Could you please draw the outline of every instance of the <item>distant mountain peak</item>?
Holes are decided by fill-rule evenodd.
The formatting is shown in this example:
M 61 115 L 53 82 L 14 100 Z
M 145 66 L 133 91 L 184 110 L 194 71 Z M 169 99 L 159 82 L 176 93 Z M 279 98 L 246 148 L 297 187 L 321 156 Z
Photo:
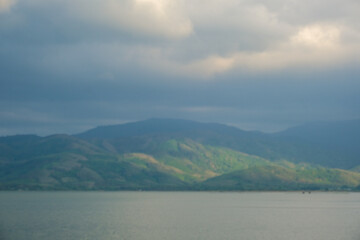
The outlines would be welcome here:
M 152 134 L 177 133 L 175 132 L 201 131 L 241 131 L 240 129 L 222 124 L 216 123 L 204 123 L 191 120 L 180 119 L 170 118 L 151 118 L 144 120 L 140 121 L 114 125 L 104 126 L 100 126 L 82 133 L 74 135 L 83 138 L 112 138 L 147 135 Z

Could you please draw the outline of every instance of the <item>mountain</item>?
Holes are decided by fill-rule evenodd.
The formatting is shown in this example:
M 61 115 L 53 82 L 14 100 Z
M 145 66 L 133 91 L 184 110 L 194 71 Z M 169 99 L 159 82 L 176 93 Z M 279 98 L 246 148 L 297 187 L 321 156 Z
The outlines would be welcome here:
M 308 141 L 314 144 L 319 144 L 323 146 L 330 147 L 340 147 L 345 148 L 348 150 L 352 149 L 360 152 L 359 143 L 360 145 L 360 120 L 347 120 L 349 121 L 327 122 L 319 122 L 309 123 L 302 125 L 290 128 L 284 131 L 274 134 L 279 136 L 294 137 L 304 140 Z
M 284 159 L 296 163 L 307 162 L 335 168 L 350 169 L 359 165 L 360 153 L 359 147 L 360 141 L 360 121 L 354 121 L 334 123 L 320 123 L 308 126 L 308 125 L 290 129 L 276 134 L 267 134 L 251 131 L 244 131 L 237 128 L 215 123 L 201 123 L 187 120 L 171 119 L 152 119 L 143 121 L 119 125 L 99 127 L 77 135 L 76 136 L 83 139 L 104 147 L 109 146 L 114 151 L 122 153 L 138 151 L 152 153 L 151 147 L 154 142 L 173 139 L 190 139 L 204 145 L 223 147 L 275 161 Z
M 203 190 L 286 190 L 290 189 L 295 190 L 345 190 L 349 188 L 353 189 L 359 186 L 360 178 L 360 174 L 353 172 L 337 169 L 329 169 L 321 167 L 315 167 L 299 165 L 295 165 L 291 167 L 275 164 L 269 165 L 254 167 L 248 169 L 240 170 L 209 179 L 200 184 L 199 188 Z
M 118 125 L 98 127 L 73 136 L 61 134 L 44 137 L 25 135 L 0 137 L 0 189 L 65 190 L 79 189 L 84 190 L 120 190 L 129 189 L 162 190 L 202 189 L 217 190 L 256 190 L 335 189 L 355 189 L 360 185 L 359 158 L 356 151 L 347 152 L 348 148 L 336 147 L 321 139 L 322 124 L 307 131 L 308 126 L 301 126 L 275 134 L 267 134 L 250 131 L 244 131 L 237 128 L 215 123 L 201 123 L 187 120 L 171 119 L 152 119 L 143 121 Z M 337 126 L 331 125 L 326 131 L 334 130 L 334 137 L 341 135 L 340 145 L 345 141 L 356 140 L 356 131 L 343 133 Z M 348 127 L 348 129 L 356 129 L 358 122 Z M 354 170 L 350 171 L 328 168 L 333 167 Z M 317 130 L 321 133 L 313 135 Z
M 347 120 L 349 121 L 331 122 L 320 122 L 310 123 L 299 126 L 294 127 L 278 133 L 276 135 L 281 137 L 294 138 L 322 147 L 329 149 L 334 149 L 340 151 L 350 153 L 347 155 L 360 156 L 360 120 Z
M 157 119 L 155 118 L 142 121 L 110 126 L 103 126 L 92 129 L 80 134 L 76 135 L 81 138 L 90 139 L 88 138 L 105 139 L 111 139 L 124 137 L 128 137 L 148 135 L 187 135 L 196 132 L 201 132 L 203 133 L 208 131 L 213 132 L 224 134 L 225 133 L 231 133 L 232 131 L 245 132 L 235 128 L 220 124 L 214 123 L 202 123 L 189 120 L 177 119 Z
M 124 160 L 118 156 L 107 152 L 96 146 L 83 140 L 67 135 L 55 135 L 43 138 L 34 136 L 19 136 L 0 138 L 0 143 L 3 148 L 8 150 L 5 152 L 1 152 L 0 163 L 0 189 L 9 189 L 55 190 L 82 189 L 80 190 L 95 189 L 105 189 L 109 190 L 114 189 L 173 189 L 180 188 L 186 184 L 179 179 L 173 176 L 160 171 L 155 167 L 150 165 L 145 168 Z
M 327 122 L 320 122 L 310 123 L 294 127 L 278 133 L 273 134 L 274 137 L 282 141 L 286 141 L 296 146 L 303 144 L 308 145 L 304 148 L 302 148 L 302 152 L 299 156 L 303 158 L 302 161 L 314 163 L 330 167 L 349 169 L 353 168 L 359 165 L 360 153 L 360 120 L 347 120 L 349 121 Z

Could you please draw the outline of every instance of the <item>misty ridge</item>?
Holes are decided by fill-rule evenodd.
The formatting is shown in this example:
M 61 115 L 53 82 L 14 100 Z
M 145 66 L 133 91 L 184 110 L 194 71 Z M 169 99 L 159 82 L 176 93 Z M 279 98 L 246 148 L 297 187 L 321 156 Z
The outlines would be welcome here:
M 360 190 L 360 120 L 353 120 L 337 122 L 316 122 L 298 126 L 276 133 L 264 133 L 256 131 L 244 131 L 234 127 L 216 123 L 205 123 L 179 119 L 162 119 L 161 118 L 123 124 L 98 127 L 75 135 L 57 134 L 44 137 L 33 135 L 14 135 L 0 138 L 0 190 L 7 190 L 218 190 L 342 190 L 353 191 Z

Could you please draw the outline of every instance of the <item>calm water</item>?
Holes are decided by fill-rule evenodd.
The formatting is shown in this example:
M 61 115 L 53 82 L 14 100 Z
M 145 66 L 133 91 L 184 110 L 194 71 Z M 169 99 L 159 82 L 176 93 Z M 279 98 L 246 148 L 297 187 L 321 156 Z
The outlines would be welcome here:
M 159 240 L 163 239 L 180 240 L 188 239 L 205 240 L 258 240 L 262 239 L 271 240 L 360 240 L 360 193 L 315 193 L 309 194 L 295 193 L 221 193 L 199 192 L 0 192 L 0 240 L 70 240 L 95 239 L 108 240 L 116 239 L 125 240 Z

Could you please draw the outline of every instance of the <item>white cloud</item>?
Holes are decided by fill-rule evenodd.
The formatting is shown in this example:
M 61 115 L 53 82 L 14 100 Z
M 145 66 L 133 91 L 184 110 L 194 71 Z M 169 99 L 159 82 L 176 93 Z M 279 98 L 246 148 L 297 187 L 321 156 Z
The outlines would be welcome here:
M 192 24 L 190 20 L 183 11 L 183 3 L 179 0 L 112 0 L 92 1 L 78 0 L 69 2 L 69 10 L 72 14 L 77 16 L 84 21 L 89 21 L 95 24 L 116 29 L 123 30 L 137 34 L 172 38 L 179 38 L 188 36 L 192 31 Z
M 126 69 L 130 66 L 137 71 L 147 70 L 156 71 L 160 74 L 195 76 L 199 78 L 212 78 L 219 74 L 230 71 L 271 71 L 292 68 L 307 67 L 318 68 L 344 64 L 360 57 L 360 33 L 358 11 L 360 7 L 354 0 L 345 0 L 342 5 L 338 0 L 323 0 L 313 3 L 308 0 L 269 0 L 200 0 L 196 1 L 174 0 L 33 0 L 18 0 L 19 8 L 24 16 L 17 18 L 26 21 L 25 26 L 30 26 L 23 33 L 33 32 L 34 26 L 38 27 L 30 39 L 34 41 L 40 39 L 41 45 L 51 45 L 52 40 L 48 33 L 56 32 L 60 39 L 64 33 L 64 46 L 60 44 L 64 51 L 47 51 L 43 51 L 44 66 L 50 65 L 54 66 L 45 70 L 58 68 L 65 72 L 83 66 L 91 66 L 91 70 L 98 68 L 100 78 L 111 79 L 103 73 L 110 73 L 115 76 L 118 69 Z M 37 21 L 32 25 L 32 16 L 36 13 L 39 19 L 45 19 L 56 13 L 50 24 L 44 23 L 39 25 Z M 10 0 L 0 0 L 0 6 L 10 6 Z M 22 38 L 19 29 L 14 39 Z M 44 11 L 49 13 L 39 17 Z M 75 28 L 68 26 L 72 22 Z M 339 11 L 334 11 L 334 6 Z
M 258 70 L 276 70 L 291 67 L 308 67 L 312 68 L 317 67 L 327 67 L 340 64 L 344 64 L 348 61 L 351 61 L 359 55 L 359 45 L 347 45 L 341 42 L 341 27 L 335 25 L 325 24 L 314 24 L 302 27 L 294 34 L 289 36 L 288 40 L 272 47 L 264 51 L 248 53 L 244 52 L 239 52 L 235 54 L 236 66 L 243 69 Z
M 182 76 L 193 77 L 201 79 L 207 79 L 212 77 L 223 72 L 230 70 L 234 65 L 236 59 L 229 57 L 224 57 L 217 55 L 213 55 L 207 56 L 203 58 L 182 62 L 177 61 L 170 59 L 169 54 L 161 48 L 142 48 L 134 51 L 128 50 L 128 59 L 136 63 L 140 64 L 140 66 L 160 72 L 167 74 L 171 76 Z M 129 52 L 135 53 L 130 55 Z
M 185 12 L 183 0 L 89 0 L 33 0 L 29 1 L 25 0 L 17 0 L 23 7 L 41 14 L 41 12 L 47 12 L 55 14 L 52 21 L 61 21 L 62 18 L 66 22 L 70 20 L 75 24 L 81 23 L 84 27 L 84 31 L 91 29 L 95 31 L 106 31 L 119 32 L 123 34 L 130 34 L 137 35 L 141 38 L 154 37 L 176 39 L 185 37 L 192 33 L 193 29 L 192 22 Z M 57 22 L 57 26 L 61 26 L 61 22 Z M 1 1 L 12 1 L 10 0 L 0 0 Z M 62 26 L 68 28 L 72 26 Z M 82 34 L 81 30 L 78 34 Z
M 290 68 L 324 68 L 347 64 L 359 59 L 360 53 L 359 35 L 360 31 L 356 28 L 357 22 L 353 20 L 358 18 L 347 6 L 352 3 L 348 1 L 342 5 L 338 5 L 338 0 L 333 0 L 330 6 L 338 6 L 340 14 L 332 9 L 327 9 L 325 2 L 313 5 L 318 9 L 323 8 L 324 13 L 317 17 L 314 13 L 310 15 L 303 9 L 311 9 L 312 5 L 308 1 L 305 5 L 300 1 L 280 1 L 265 2 L 261 0 L 256 2 L 227 0 L 223 1 L 210 0 L 205 2 L 199 1 L 189 3 L 186 9 L 194 25 L 194 37 L 189 38 L 185 44 L 156 50 L 156 55 L 152 61 L 145 61 L 147 67 L 152 66 L 159 71 L 175 75 L 197 76 L 201 78 L 209 78 L 227 71 L 275 71 Z M 287 11 L 296 12 L 297 7 L 302 10 L 296 14 L 297 22 L 286 15 Z M 187 55 L 184 60 L 177 60 L 177 54 L 181 56 Z
M 234 60 L 233 58 L 229 58 L 217 56 L 216 55 L 214 56 L 210 56 L 204 59 L 198 60 L 185 65 L 182 67 L 184 72 L 186 72 L 189 74 L 195 73 L 200 75 L 204 77 L 209 77 L 215 74 L 224 72 L 232 68 L 234 64 Z
M 0 0 L 0 13 L 3 12 L 9 11 L 14 4 L 16 3 L 15 0 Z
M 340 30 L 337 26 L 325 25 L 315 24 L 313 25 L 307 26 L 300 28 L 296 35 L 291 38 L 291 41 L 294 45 L 299 46 L 303 45 L 308 47 L 317 48 L 333 48 L 339 46 L 340 34 Z

